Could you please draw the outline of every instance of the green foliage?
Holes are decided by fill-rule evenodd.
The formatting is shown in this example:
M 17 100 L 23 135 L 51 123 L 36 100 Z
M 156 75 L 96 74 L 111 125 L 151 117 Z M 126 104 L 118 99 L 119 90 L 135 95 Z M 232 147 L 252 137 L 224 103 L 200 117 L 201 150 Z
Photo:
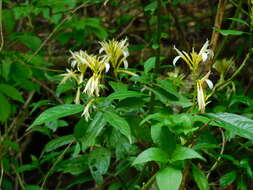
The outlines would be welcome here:
M 190 189 L 194 190 L 225 189 L 248 190 L 252 182 L 253 174 L 252 163 L 253 113 L 252 66 L 253 36 L 253 1 L 227 1 L 219 6 L 211 1 L 175 0 L 171 1 L 159 0 L 152 1 L 82 0 L 41 0 L 19 1 L 3 0 L 0 5 L 0 92 L 0 188 L 7 190 L 17 189 L 28 190 L 56 189 L 61 190 L 73 189 L 130 190 L 177 190 Z

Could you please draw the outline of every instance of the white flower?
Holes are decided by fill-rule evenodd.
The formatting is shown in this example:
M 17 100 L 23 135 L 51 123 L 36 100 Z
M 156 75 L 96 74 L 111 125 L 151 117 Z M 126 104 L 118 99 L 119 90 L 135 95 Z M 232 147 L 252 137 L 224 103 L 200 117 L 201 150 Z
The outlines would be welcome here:
M 90 96 L 99 96 L 99 92 L 100 80 L 100 76 L 96 75 L 93 75 L 88 81 L 83 92 Z
M 105 63 L 105 72 L 108 72 L 110 68 L 110 64 L 109 63 Z
M 203 113 L 205 112 L 206 102 L 208 98 L 208 97 L 205 96 L 204 87 L 203 89 L 204 82 L 206 82 L 209 88 L 212 89 L 214 85 L 213 84 L 211 80 L 209 79 L 208 78 L 210 74 L 210 70 L 202 79 L 198 80 L 197 81 L 197 96 L 198 108 L 202 114 Z
M 94 97 L 93 99 L 89 101 L 85 107 L 83 112 L 82 115 L 82 116 L 86 117 L 85 118 L 87 122 L 90 118 L 90 112 L 91 106 L 95 100 Z M 95 108 L 95 105 L 93 105 L 93 108 Z
M 127 38 L 124 38 L 126 39 L 120 41 L 112 40 L 100 42 L 101 47 L 99 51 L 99 53 L 105 52 L 107 54 L 104 56 L 108 57 L 111 64 L 114 69 L 118 69 L 123 62 L 125 70 L 128 66 L 127 60 L 126 60 L 129 55 Z
M 206 62 L 206 61 L 209 57 L 213 57 L 213 51 L 210 49 L 208 49 L 209 43 L 208 39 L 203 46 L 198 54 L 194 51 L 194 48 L 193 48 L 191 53 L 189 54 L 184 51 L 182 51 L 178 50 L 174 45 L 174 49 L 177 51 L 178 55 L 178 56 L 175 57 L 173 61 L 173 65 L 175 66 L 176 62 L 181 58 L 186 62 L 190 69 L 195 71 L 198 67 L 201 61 L 202 62 Z
M 123 64 L 124 62 L 124 68 L 127 69 L 128 67 L 128 61 L 126 60 L 124 60 Z
M 60 75 L 64 77 L 63 78 L 61 82 L 59 83 L 62 84 L 66 82 L 66 81 L 72 78 L 76 80 L 77 81 L 78 81 L 77 74 L 76 75 L 75 71 L 67 69 L 66 70 L 67 72 L 63 74 Z

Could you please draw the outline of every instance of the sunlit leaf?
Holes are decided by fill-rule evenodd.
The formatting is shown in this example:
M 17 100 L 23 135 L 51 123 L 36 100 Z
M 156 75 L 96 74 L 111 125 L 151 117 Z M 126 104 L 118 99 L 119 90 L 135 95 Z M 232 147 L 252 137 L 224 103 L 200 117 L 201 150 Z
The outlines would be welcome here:
M 116 129 L 118 130 L 129 139 L 129 142 L 132 143 L 131 134 L 131 132 L 130 127 L 128 123 L 124 118 L 119 116 L 119 115 L 115 113 L 110 111 L 106 111 L 104 114 L 105 120 Z
M 50 108 L 41 113 L 27 130 L 28 130 L 32 127 L 38 125 L 40 125 L 46 122 L 52 121 L 63 117 L 75 114 L 80 112 L 83 111 L 84 107 L 83 105 L 77 104 L 63 104 L 65 105 L 60 105 L 53 107 Z
M 177 169 L 173 167 L 166 167 L 158 172 L 156 176 L 157 183 L 159 187 L 160 190 L 178 190 L 180 186 L 182 179 L 182 174 L 181 170 Z
M 203 171 L 200 170 L 197 166 L 193 165 L 192 166 L 192 171 L 194 180 L 200 190 L 208 190 L 210 189 L 209 184 L 207 178 L 203 172 Z
M 215 121 L 214 125 L 221 127 L 239 136 L 250 139 L 251 141 L 253 138 L 253 120 L 250 119 L 246 117 L 240 115 L 229 113 L 215 113 L 217 114 L 212 113 L 208 113 L 207 116 Z
M 167 153 L 161 149 L 159 148 L 151 147 L 153 148 L 150 148 L 144 151 L 140 154 L 138 156 L 133 163 L 133 165 L 138 164 L 139 164 L 151 161 L 163 162 L 164 163 L 168 161 L 168 157 L 169 157 Z

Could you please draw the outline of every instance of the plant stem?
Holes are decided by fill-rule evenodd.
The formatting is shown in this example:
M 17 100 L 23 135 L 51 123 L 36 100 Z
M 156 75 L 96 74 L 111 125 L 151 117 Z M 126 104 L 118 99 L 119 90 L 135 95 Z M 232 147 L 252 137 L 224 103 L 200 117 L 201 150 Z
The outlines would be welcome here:
M 222 90 L 223 89 L 228 85 L 229 85 L 232 80 L 239 74 L 246 64 L 249 58 L 252 53 L 252 51 L 250 51 L 246 56 L 243 61 L 243 62 L 240 66 L 233 74 L 229 79 L 222 83 L 214 87 L 212 91 L 208 96 L 207 99 L 213 95 L 218 91 Z
M 222 139 L 222 145 L 220 153 L 220 155 L 222 155 L 225 149 L 226 140 L 225 137 L 224 133 L 221 128 L 219 128 L 221 133 Z M 217 167 L 218 163 L 221 159 L 221 156 L 219 156 L 215 163 L 213 165 L 208 172 L 207 176 L 206 174 L 207 178 L 209 178 L 210 175 L 213 170 Z
M 185 185 L 187 180 L 187 177 L 190 171 L 189 164 L 188 162 L 187 164 L 184 170 L 183 169 L 183 174 L 182 181 L 180 185 L 179 190 L 184 190 L 185 189 Z
M 58 157 L 57 159 L 49 170 L 46 174 L 46 175 L 43 180 L 40 190 L 44 190 L 43 189 L 49 176 L 51 172 L 59 162 L 60 162 L 67 151 L 73 143 L 75 141 L 72 141 L 64 150 Z
M 229 36 L 225 36 L 223 40 L 221 42 L 215 53 L 214 58 L 215 61 L 216 59 L 224 48 L 229 40 Z M 239 15 L 242 2 L 242 0 L 238 3 L 237 8 L 234 15 L 233 16 L 233 17 L 237 17 Z M 232 22 L 228 28 L 229 29 L 233 29 L 235 26 L 236 22 L 232 21 Z
M 219 0 L 217 11 L 215 19 L 214 29 L 212 35 L 211 40 L 211 44 L 210 42 L 213 52 L 215 52 L 217 46 L 219 35 L 219 31 L 221 28 L 221 26 L 223 18 L 226 2 L 226 0 Z M 209 60 L 206 64 L 206 71 L 208 71 L 210 70 L 212 65 L 212 61 Z
M 157 44 L 156 51 L 156 60 L 155 64 L 154 73 L 155 74 L 154 77 L 159 73 L 160 65 L 160 44 L 161 28 L 161 0 L 157 0 L 157 24 L 156 41 L 156 46 Z M 154 102 L 155 96 L 153 92 L 151 95 L 149 111 L 152 112 L 154 108 Z M 154 80 L 152 76 L 152 81 Z
M 160 45 L 161 29 L 161 0 L 157 0 L 157 28 L 156 43 L 157 47 L 156 51 L 156 55 L 155 70 L 154 70 L 156 74 L 159 72 L 160 66 Z
M 79 10 L 81 8 L 85 7 L 87 4 L 87 2 L 82 3 L 80 6 L 78 6 L 73 10 L 64 18 L 63 19 L 53 30 L 46 38 L 37 49 L 28 59 L 27 62 L 30 62 L 39 52 L 47 43 L 58 30 L 66 21 L 70 20 L 72 16 L 73 16 L 75 12 Z
M 154 182 L 156 178 L 156 172 L 148 181 L 145 185 L 144 183 L 144 186 L 140 189 L 143 190 L 148 190 L 149 188 Z

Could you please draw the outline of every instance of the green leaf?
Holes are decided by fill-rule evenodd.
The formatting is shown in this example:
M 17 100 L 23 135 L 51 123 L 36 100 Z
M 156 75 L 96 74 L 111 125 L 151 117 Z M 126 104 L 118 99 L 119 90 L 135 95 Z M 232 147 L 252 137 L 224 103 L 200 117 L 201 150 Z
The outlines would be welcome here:
M 229 107 L 237 103 L 241 103 L 245 104 L 249 106 L 252 106 L 253 108 L 253 99 L 246 96 L 240 95 L 236 96 L 233 96 L 230 102 Z
M 127 91 L 128 89 L 128 85 L 121 82 L 118 82 L 110 81 L 109 84 L 113 89 L 115 92 L 118 91 Z
M 121 117 L 115 113 L 110 111 L 106 111 L 104 114 L 105 120 L 116 129 L 118 130 L 129 139 L 130 144 L 132 143 L 131 134 L 130 126 L 129 125 L 127 121 L 122 117 Z
M 245 33 L 246 32 L 235 30 L 219 30 L 220 33 L 225 36 L 232 35 L 241 35 Z
M 5 84 L 0 84 L 0 92 L 1 92 L 7 96 L 13 99 L 14 100 L 18 101 L 23 103 L 24 102 L 23 98 L 21 94 L 15 87 Z
M 197 166 L 193 165 L 192 166 L 192 171 L 194 180 L 200 190 L 208 190 L 210 189 L 207 177 L 205 175 Z
M 155 1 L 148 4 L 148 5 L 144 7 L 144 11 L 155 11 L 157 7 L 157 2 Z
M 178 190 L 180 186 L 182 179 L 182 174 L 181 170 L 177 169 L 173 167 L 166 167 L 158 172 L 156 176 L 157 183 L 159 187 L 160 190 Z
M 15 19 L 13 13 L 14 12 L 10 9 L 11 10 L 5 9 L 4 9 L 2 13 L 3 14 L 2 17 L 3 23 L 5 28 L 8 33 L 12 32 L 15 26 Z
M 119 182 L 115 182 L 111 184 L 110 185 L 108 188 L 108 190 L 120 190 L 122 188 L 122 184 Z
M 98 112 L 95 116 L 94 118 L 89 125 L 84 136 L 80 139 L 82 143 L 82 151 L 85 151 L 89 146 L 93 146 L 95 143 L 96 138 L 101 132 L 106 124 L 106 120 L 104 119 L 104 115 L 100 112 Z
M 84 119 L 86 118 L 81 118 L 75 126 L 74 129 L 74 135 L 76 139 L 80 139 L 80 138 L 84 137 L 85 134 L 88 127 L 88 122 Z
M 76 185 L 79 185 L 93 180 L 91 176 L 85 176 L 79 175 L 81 176 L 75 176 L 75 177 L 71 182 L 66 188 L 66 190 L 71 188 L 72 187 Z
M 131 110 L 136 110 L 141 109 L 146 102 L 143 98 L 139 97 L 130 97 L 132 98 L 127 98 L 121 101 L 117 104 L 117 110 L 120 110 L 127 111 L 127 112 Z
M 155 143 L 166 152 L 170 155 L 172 154 L 176 147 L 176 139 L 174 135 L 170 131 L 167 126 L 165 126 L 153 125 L 151 128 L 151 136 L 154 143 Z
M 139 164 L 151 161 L 155 161 L 165 163 L 168 161 L 168 156 L 169 158 L 168 154 L 161 149 L 159 148 L 152 147 L 148 149 L 147 149 L 138 155 L 136 159 L 134 160 L 133 165 L 138 164 Z
M 198 158 L 204 160 L 205 160 L 199 153 L 194 150 L 190 148 L 181 146 L 177 146 L 171 157 L 171 160 L 169 161 L 173 162 L 181 160 L 191 159 Z
M 57 171 L 62 171 L 64 173 L 69 173 L 76 176 L 85 172 L 89 171 L 88 164 L 88 154 L 82 154 L 77 157 L 71 158 L 65 160 L 60 163 L 57 169 Z M 53 152 L 52 152 L 50 153 L 55 153 Z M 82 177 L 84 177 L 83 175 Z
M 7 120 L 10 115 L 11 111 L 11 106 L 9 102 L 8 101 L 5 96 L 0 93 L 0 106 L 1 104 L 0 109 L 0 122 L 3 122 Z
M 237 175 L 236 171 L 233 171 L 229 172 L 224 175 L 220 178 L 220 186 L 223 188 L 225 188 L 231 184 L 236 180 L 237 176 Z
M 107 97 L 107 100 L 111 100 L 118 99 L 120 100 L 131 97 L 140 97 L 145 95 L 139 92 L 133 91 L 117 91 L 119 92 L 115 92 L 111 94 Z
M 20 173 L 22 173 L 26 171 L 30 171 L 35 169 L 38 168 L 38 165 L 28 164 L 23 164 L 25 165 L 20 165 L 22 166 L 18 167 L 16 171 Z
M 161 102 L 165 104 L 169 104 L 176 105 L 184 107 L 188 107 L 192 105 L 192 103 L 187 99 L 182 96 L 178 97 L 164 89 L 159 87 L 149 88 L 151 87 L 146 86 L 146 88 L 155 94 L 157 99 L 161 101 Z
M 92 30 L 91 30 L 95 35 L 97 37 L 101 40 L 103 40 L 107 39 L 108 35 L 107 31 L 106 30 L 106 29 L 101 26 L 94 26 L 96 27 L 91 27 Z
M 149 59 L 144 62 L 144 72 L 147 73 L 153 69 L 155 68 L 156 57 L 150 57 Z
M 242 177 L 244 176 L 241 176 L 239 181 L 237 185 L 237 190 L 248 190 L 247 183 L 246 183 L 244 178 Z
M 46 105 L 50 105 L 50 103 L 51 105 L 50 100 L 40 100 L 37 102 L 35 102 L 30 105 L 32 107 L 33 107 L 31 111 L 30 110 L 30 114 L 31 114 L 39 108 Z
M 29 48 L 34 51 L 38 49 L 40 46 L 42 42 L 41 39 L 36 36 L 32 34 L 23 34 L 25 35 L 18 36 L 18 38 L 17 39 L 22 43 Z
M 206 114 L 207 116 L 215 121 L 215 125 L 216 125 L 225 129 L 239 136 L 250 139 L 251 141 L 253 138 L 253 120 L 250 119 L 236 114 L 228 113 L 219 113 L 213 114 L 215 113 L 213 113 Z
M 8 140 L 5 141 L 4 142 L 3 140 L 2 145 L 7 147 L 17 152 L 20 152 L 19 144 L 16 143 Z
M 52 121 L 67 116 L 79 113 L 84 109 L 83 105 L 77 104 L 63 104 L 65 105 L 61 105 L 50 108 L 41 113 L 27 130 L 28 130 L 32 127 L 36 125 L 40 125 L 46 122 Z
M 74 140 L 74 136 L 72 135 L 65 135 L 67 136 L 62 136 L 57 138 L 50 141 L 46 144 L 44 149 L 43 152 L 49 152 L 54 150 L 62 146 L 66 145 L 70 143 Z
M 23 64 L 16 62 L 15 62 L 11 64 L 11 70 L 10 72 L 13 79 L 17 82 L 21 84 L 26 80 L 30 78 L 32 76 L 32 72 L 30 68 L 27 66 Z
M 107 149 L 101 147 L 94 150 L 89 154 L 88 161 L 88 165 L 92 175 L 95 180 L 98 184 L 102 184 L 103 182 L 103 177 L 102 175 L 106 174 L 106 173 L 108 169 L 110 164 L 111 152 Z
M 236 18 L 234 17 L 232 18 L 227 18 L 230 20 L 244 24 L 248 26 L 250 25 L 244 20 L 240 18 Z

